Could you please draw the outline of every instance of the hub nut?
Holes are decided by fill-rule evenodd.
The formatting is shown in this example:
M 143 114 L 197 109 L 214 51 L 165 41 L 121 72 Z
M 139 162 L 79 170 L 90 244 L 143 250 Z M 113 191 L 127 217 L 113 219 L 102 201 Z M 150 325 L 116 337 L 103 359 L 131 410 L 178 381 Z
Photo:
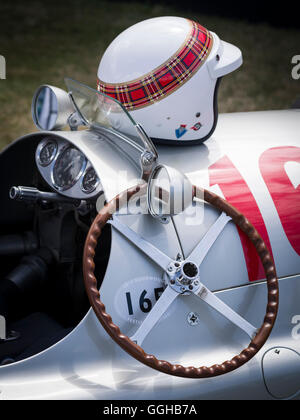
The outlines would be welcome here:
M 185 276 L 189 278 L 195 278 L 198 274 L 198 270 L 197 266 L 193 263 L 192 262 L 188 262 L 183 265 L 183 269 L 182 269 Z

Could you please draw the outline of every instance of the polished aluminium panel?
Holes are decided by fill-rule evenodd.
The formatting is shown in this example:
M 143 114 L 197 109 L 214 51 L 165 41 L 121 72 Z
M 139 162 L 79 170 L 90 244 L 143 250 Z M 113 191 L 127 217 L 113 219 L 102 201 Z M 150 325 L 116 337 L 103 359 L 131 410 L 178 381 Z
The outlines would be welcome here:
M 300 285 L 299 257 L 283 234 L 283 230 L 273 202 L 258 170 L 256 153 L 270 147 L 288 145 L 299 147 L 299 111 L 282 111 L 280 112 L 221 115 L 219 126 L 214 136 L 205 145 L 183 149 L 159 147 L 161 161 L 185 172 L 194 183 L 209 186 L 207 167 L 222 157 L 224 152 L 228 153 L 254 193 L 264 217 L 280 277 L 280 304 L 278 318 L 270 338 L 258 354 L 248 363 L 232 373 L 216 378 L 196 380 L 182 379 L 161 374 L 142 365 L 122 351 L 105 332 L 91 310 L 74 330 L 64 339 L 45 351 L 26 360 L 0 368 L 0 399 L 18 398 L 75 399 L 174 399 L 194 398 L 259 399 L 274 399 L 272 391 L 282 376 L 290 370 L 285 371 L 285 360 L 271 368 L 271 381 L 274 386 L 266 386 L 266 374 L 263 369 L 263 356 L 273 349 L 286 348 L 293 352 L 300 353 L 300 334 L 295 323 L 300 315 L 299 305 Z M 192 296 L 183 296 L 173 303 L 166 314 L 146 338 L 144 344 L 146 351 L 173 362 L 199 365 L 221 362 L 237 353 L 249 343 L 247 336 L 208 306 Z M 101 290 L 105 304 L 114 321 L 124 333 L 132 335 L 146 315 L 139 307 L 139 299 L 144 290 L 155 305 L 155 289 L 161 289 L 162 271 L 119 233 L 113 230 L 111 255 L 106 275 Z M 200 280 L 211 289 L 217 291 L 216 295 L 254 325 L 260 325 L 265 312 L 267 291 L 265 282 L 249 283 L 243 254 L 235 225 L 230 222 L 214 245 L 215 249 L 204 260 Z M 185 223 L 185 215 L 174 218 L 177 236 L 172 223 L 163 225 L 146 215 L 122 217 L 123 221 L 174 260 L 178 252 L 189 253 L 218 217 L 218 212 L 209 207 L 205 209 L 203 222 L 196 228 Z M 120 191 L 133 185 L 138 171 L 134 169 L 106 143 L 98 139 L 94 132 L 63 133 L 85 154 L 97 170 L 108 196 L 113 197 L 115 193 L 109 182 L 121 167 L 130 174 L 119 187 Z M 197 313 L 200 320 L 196 326 L 189 325 L 188 316 L 191 312 Z M 291 379 L 294 398 L 300 398 L 296 376 Z M 131 296 L 132 308 L 130 313 L 126 296 Z
M 160 162 L 169 165 L 174 165 L 178 169 L 185 173 L 194 184 L 202 186 L 224 197 L 224 192 L 230 192 L 230 201 L 243 205 L 253 196 L 253 203 L 257 205 L 265 224 L 277 270 L 279 276 L 297 275 L 300 271 L 300 257 L 293 247 L 285 232 L 276 207 L 264 178 L 264 171 L 274 170 L 275 174 L 281 169 L 280 161 L 270 155 L 269 167 L 262 170 L 262 157 L 274 149 L 278 149 L 278 156 L 283 151 L 290 149 L 291 159 L 284 166 L 284 176 L 289 178 L 271 180 L 280 195 L 280 189 L 289 179 L 290 184 L 283 188 L 289 188 L 288 192 L 295 188 L 294 198 L 291 203 L 285 199 L 287 215 L 291 206 L 299 209 L 300 205 L 299 185 L 300 181 L 300 110 L 226 114 L 220 115 L 218 126 L 213 136 L 200 146 L 186 148 L 178 154 L 176 147 L 159 147 Z M 204 235 L 207 229 L 217 218 L 219 213 L 205 204 L 203 211 L 205 214 L 204 221 L 197 224 L 191 218 L 189 209 L 183 214 L 178 215 L 173 219 L 180 238 L 184 255 L 188 255 Z M 230 224 L 224 230 L 212 249 L 217 259 L 225 254 L 228 260 L 228 265 L 234 266 L 236 261 L 245 260 L 236 228 Z M 249 280 L 245 264 L 240 263 L 237 272 L 233 271 L 231 278 L 224 276 L 221 284 L 222 264 L 211 280 L 211 287 L 215 290 L 248 283 Z M 300 226 L 291 220 L 291 229 L 300 242 Z M 211 267 L 204 260 L 203 276 L 209 275 Z M 228 168 L 223 162 L 225 157 L 232 167 Z M 221 178 L 221 184 L 214 181 Z M 238 182 L 245 182 L 244 188 Z M 257 229 L 255 221 L 250 219 Z M 233 171 L 235 176 L 231 179 Z
M 98 322 L 93 312 L 89 312 L 80 324 L 63 340 L 40 354 L 16 364 L 0 368 L 0 398 L 5 399 L 11 398 L 74 399 L 138 399 L 207 398 L 211 399 L 220 398 L 268 399 L 272 398 L 264 384 L 262 368 L 262 357 L 269 349 L 280 346 L 289 348 L 299 352 L 300 340 L 293 339 L 292 334 L 293 324 L 290 322 L 299 309 L 298 298 L 300 291 L 300 277 L 280 279 L 281 305 L 278 320 L 270 339 L 254 359 L 236 371 L 218 378 L 197 380 L 172 377 L 159 373 L 140 364 L 121 350 L 109 337 Z M 205 305 L 194 301 L 187 302 L 188 297 L 182 297 L 153 331 L 145 341 L 145 349 L 165 358 L 175 361 L 198 365 L 219 362 L 232 355 L 248 343 L 246 336 L 241 336 L 237 330 Z M 132 323 L 128 331 L 128 324 L 119 314 L 114 304 L 117 282 L 121 285 L 126 279 L 119 273 L 128 272 L 128 280 L 140 278 L 146 274 L 150 279 L 160 275 L 145 258 L 137 253 L 136 249 L 121 236 L 114 234 L 113 242 L 112 257 L 116 264 L 110 264 L 106 279 L 102 288 L 103 298 L 113 319 L 126 332 L 135 329 L 136 325 Z M 260 283 L 240 287 L 219 292 L 218 296 L 256 323 L 262 315 L 266 300 L 266 284 Z M 185 318 L 192 309 L 200 315 L 200 323 L 192 328 Z M 282 375 L 284 366 L 277 370 L 274 366 L 273 376 Z

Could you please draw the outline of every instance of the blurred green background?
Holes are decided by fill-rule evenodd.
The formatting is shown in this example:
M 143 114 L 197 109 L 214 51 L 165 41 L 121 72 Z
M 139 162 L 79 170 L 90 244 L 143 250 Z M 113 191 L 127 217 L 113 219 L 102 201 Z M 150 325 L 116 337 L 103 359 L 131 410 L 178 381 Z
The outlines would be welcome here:
M 223 39 L 236 45 L 243 51 L 244 63 L 239 70 L 223 79 L 219 94 L 219 112 L 231 112 L 289 108 L 300 95 L 300 81 L 293 80 L 291 76 L 291 60 L 294 55 L 300 54 L 300 30 L 272 26 L 266 23 L 251 23 L 242 20 L 187 11 L 170 4 L 161 5 L 148 2 L 126 2 L 94 0 L 53 0 L 47 2 L 23 1 L 5 2 L 1 0 L 0 7 L 0 54 L 6 58 L 7 66 L 7 80 L 0 80 L 0 149 L 19 136 L 31 131 L 36 131 L 31 119 L 30 105 L 33 93 L 40 84 L 47 83 L 64 88 L 63 76 L 70 76 L 95 88 L 98 63 L 105 49 L 114 37 L 129 26 L 144 19 L 164 15 L 174 15 L 192 18 L 216 33 Z

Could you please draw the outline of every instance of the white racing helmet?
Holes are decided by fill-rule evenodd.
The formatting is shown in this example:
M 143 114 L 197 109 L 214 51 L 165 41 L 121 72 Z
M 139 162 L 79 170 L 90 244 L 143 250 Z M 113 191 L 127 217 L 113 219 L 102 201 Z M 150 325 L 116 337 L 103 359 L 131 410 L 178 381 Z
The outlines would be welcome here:
M 114 39 L 105 52 L 100 62 L 98 70 L 98 90 L 118 100 L 130 113 L 135 121 L 141 124 L 153 141 L 159 143 L 180 145 L 201 143 L 211 136 L 215 128 L 218 116 L 217 101 L 217 90 L 220 78 L 238 68 L 242 63 L 242 54 L 238 48 L 226 42 L 220 40 L 216 34 L 207 30 L 197 22 L 178 17 L 159 17 L 146 20 L 131 26 Z

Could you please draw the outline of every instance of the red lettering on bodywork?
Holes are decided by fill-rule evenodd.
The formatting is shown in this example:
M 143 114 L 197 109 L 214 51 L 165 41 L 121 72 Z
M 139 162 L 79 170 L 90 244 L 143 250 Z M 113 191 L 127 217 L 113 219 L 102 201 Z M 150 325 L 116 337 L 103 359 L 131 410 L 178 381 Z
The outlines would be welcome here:
M 240 211 L 255 227 L 265 242 L 272 254 L 271 246 L 268 234 L 262 215 L 254 197 L 247 184 L 238 170 L 227 156 L 225 156 L 209 167 L 210 187 L 217 183 L 220 187 L 226 200 Z M 249 279 L 251 282 L 265 278 L 264 270 L 255 248 L 246 235 L 238 228 L 239 235 L 241 240 L 246 261 Z
M 287 238 L 294 249 L 300 256 L 300 184 L 296 188 L 290 180 L 285 168 L 285 164 L 288 162 L 296 162 L 300 164 L 300 147 L 287 146 L 289 147 L 277 147 L 269 149 L 262 154 L 259 160 L 260 170 L 274 203 Z

